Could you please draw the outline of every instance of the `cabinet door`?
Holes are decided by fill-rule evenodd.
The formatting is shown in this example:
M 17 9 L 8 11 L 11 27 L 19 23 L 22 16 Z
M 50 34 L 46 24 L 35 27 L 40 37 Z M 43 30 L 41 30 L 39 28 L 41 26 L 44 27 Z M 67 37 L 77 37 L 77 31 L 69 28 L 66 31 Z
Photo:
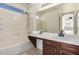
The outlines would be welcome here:
M 43 40 L 43 54 L 46 55 L 58 55 L 59 53 L 59 42 L 48 40 Z
M 36 48 L 36 37 L 30 36 L 28 36 L 29 39 L 32 43 L 35 48 Z
M 57 55 L 58 51 L 57 53 L 57 49 L 49 45 L 46 45 L 45 43 L 43 50 L 43 54 L 46 55 Z
M 69 44 L 63 43 L 61 43 L 61 48 L 62 52 L 61 50 L 62 54 L 66 54 L 66 53 L 70 55 L 70 54 L 73 55 L 71 54 L 78 55 L 79 55 L 79 46 Z

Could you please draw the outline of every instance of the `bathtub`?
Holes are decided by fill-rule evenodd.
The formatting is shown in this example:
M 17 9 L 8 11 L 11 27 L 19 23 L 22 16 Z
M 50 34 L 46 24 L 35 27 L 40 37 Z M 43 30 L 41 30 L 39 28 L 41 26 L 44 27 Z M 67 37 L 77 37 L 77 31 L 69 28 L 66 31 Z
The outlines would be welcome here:
M 18 38 L 17 37 L 13 37 L 13 38 L 12 37 L 11 38 L 10 37 L 7 39 L 6 37 L 5 40 L 3 40 L 2 41 L 0 40 L 0 55 L 19 55 L 21 54 L 33 46 L 32 45 L 28 39 L 24 39 L 20 37 Z M 0 39 L 1 39 L 1 38 Z

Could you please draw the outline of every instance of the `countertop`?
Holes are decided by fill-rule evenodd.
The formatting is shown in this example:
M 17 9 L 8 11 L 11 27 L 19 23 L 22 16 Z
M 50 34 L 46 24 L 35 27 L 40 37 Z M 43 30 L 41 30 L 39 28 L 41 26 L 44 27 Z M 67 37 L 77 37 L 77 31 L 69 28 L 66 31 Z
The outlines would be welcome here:
M 44 32 L 40 34 L 29 34 L 30 36 L 39 37 L 37 38 L 42 38 L 50 40 L 52 40 L 65 43 L 76 45 L 78 45 L 79 47 L 79 36 L 74 36 L 66 35 L 63 37 L 58 36 L 58 35 L 59 34 L 55 33 Z

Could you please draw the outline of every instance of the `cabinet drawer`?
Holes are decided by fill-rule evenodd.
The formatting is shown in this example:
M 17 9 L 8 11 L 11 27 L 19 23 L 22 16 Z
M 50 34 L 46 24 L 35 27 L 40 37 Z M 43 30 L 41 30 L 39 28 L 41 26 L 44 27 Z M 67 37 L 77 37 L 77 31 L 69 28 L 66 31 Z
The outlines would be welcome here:
M 43 54 L 46 55 L 57 55 L 57 53 L 58 53 L 56 48 L 50 46 L 45 44 L 43 50 Z
M 56 48 L 59 46 L 59 42 L 49 40 L 45 40 L 44 39 L 43 44 L 46 44 Z
M 74 45 L 63 43 L 61 43 L 61 50 L 63 50 L 74 54 L 79 55 L 79 47 Z

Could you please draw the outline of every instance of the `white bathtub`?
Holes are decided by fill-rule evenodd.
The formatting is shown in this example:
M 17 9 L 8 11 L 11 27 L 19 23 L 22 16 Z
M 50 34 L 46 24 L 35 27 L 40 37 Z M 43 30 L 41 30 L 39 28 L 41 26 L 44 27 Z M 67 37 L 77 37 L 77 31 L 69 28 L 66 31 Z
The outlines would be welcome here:
M 7 39 L 4 41 L 5 40 L 0 41 L 0 55 L 18 55 L 22 54 L 25 50 L 27 50 L 32 47 L 32 45 L 28 39 L 24 39 L 20 37 L 19 39 L 15 37 L 16 38 L 11 38 Z

